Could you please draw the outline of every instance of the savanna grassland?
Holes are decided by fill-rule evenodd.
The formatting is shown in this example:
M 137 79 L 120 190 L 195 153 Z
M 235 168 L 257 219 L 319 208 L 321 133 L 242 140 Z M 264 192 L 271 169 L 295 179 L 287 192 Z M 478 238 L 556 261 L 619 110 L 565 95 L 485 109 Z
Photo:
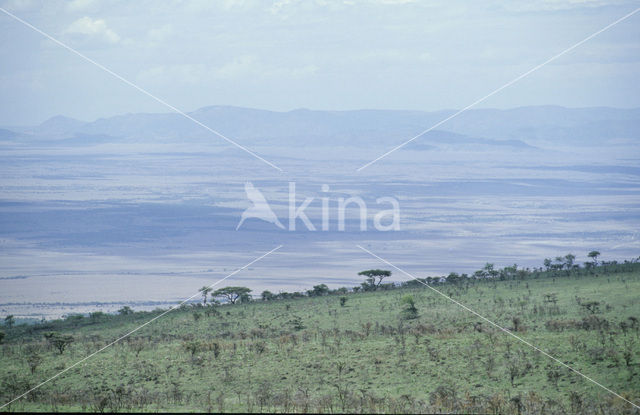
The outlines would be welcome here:
M 387 284 L 374 289 L 324 291 L 298 298 L 246 301 L 235 304 L 194 304 L 176 309 L 5 408 L 11 411 L 99 411 L 320 412 L 359 412 L 566 413 L 606 414 L 639 413 L 636 408 L 465 310 L 425 286 L 414 282 L 394 288 Z M 435 281 L 433 287 L 460 302 L 631 401 L 640 402 L 640 271 L 638 262 L 578 268 L 504 274 L 482 279 L 452 278 L 449 283 Z M 3 404 L 162 312 L 124 312 L 118 315 L 69 316 L 65 319 L 3 328 L 5 333 L 0 364 L 0 396 Z

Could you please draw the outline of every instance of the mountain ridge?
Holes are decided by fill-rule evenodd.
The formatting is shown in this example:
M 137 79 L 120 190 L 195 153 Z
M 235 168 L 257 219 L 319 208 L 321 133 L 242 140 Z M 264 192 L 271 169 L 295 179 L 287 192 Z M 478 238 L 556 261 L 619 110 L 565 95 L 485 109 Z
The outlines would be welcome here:
M 288 111 L 276 111 L 242 107 L 213 105 L 199 108 L 187 114 L 225 136 L 250 141 L 258 145 L 289 145 L 301 143 L 327 145 L 347 144 L 387 145 L 418 135 L 453 114 L 457 110 L 426 111 L 365 109 L 341 111 L 312 110 L 301 108 Z M 557 141 L 569 144 L 599 145 L 606 140 L 621 139 L 637 139 L 640 135 L 640 108 L 624 109 L 605 107 L 570 108 L 548 105 L 498 109 L 485 108 L 469 110 L 439 126 L 437 130 L 480 139 L 515 143 L 519 141 L 532 147 L 541 142 Z M 137 141 L 149 141 L 212 142 L 213 134 L 180 114 L 174 113 L 128 113 L 85 122 L 62 116 L 52 117 L 33 129 L 33 134 L 53 138 L 69 138 L 86 135 L 97 135 Z

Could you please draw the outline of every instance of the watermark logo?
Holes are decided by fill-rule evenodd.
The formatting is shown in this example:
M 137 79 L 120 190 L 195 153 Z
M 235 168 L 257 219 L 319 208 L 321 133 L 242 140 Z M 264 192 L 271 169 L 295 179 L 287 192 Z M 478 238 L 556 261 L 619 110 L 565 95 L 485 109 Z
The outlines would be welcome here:
M 400 231 L 400 208 L 398 200 L 393 197 L 381 197 L 376 199 L 377 210 L 373 215 L 365 200 L 358 196 L 332 198 L 328 196 L 329 190 L 329 185 L 323 184 L 320 189 L 324 195 L 318 198 L 321 206 L 311 205 L 316 201 L 316 197 L 306 197 L 299 205 L 296 196 L 296 182 L 289 182 L 288 207 L 288 229 L 284 226 L 267 201 L 263 193 L 250 182 L 245 184 L 245 191 L 251 204 L 242 214 L 236 230 L 240 228 L 247 219 L 258 219 L 273 224 L 281 229 L 295 230 L 299 221 L 310 231 L 336 231 L 346 231 L 347 211 L 357 213 L 360 231 L 368 231 L 370 221 L 376 231 Z M 307 214 L 307 209 L 317 211 L 319 207 L 321 222 L 318 229 Z M 382 210 L 381 207 L 388 207 Z
M 275 224 L 278 228 L 285 229 L 285 228 L 269 205 L 261 191 L 254 186 L 251 182 L 245 182 L 245 191 L 249 200 L 251 201 L 252 205 L 243 212 L 239 223 L 235 229 L 238 230 L 245 220 L 251 218 L 256 218 L 271 223 Z

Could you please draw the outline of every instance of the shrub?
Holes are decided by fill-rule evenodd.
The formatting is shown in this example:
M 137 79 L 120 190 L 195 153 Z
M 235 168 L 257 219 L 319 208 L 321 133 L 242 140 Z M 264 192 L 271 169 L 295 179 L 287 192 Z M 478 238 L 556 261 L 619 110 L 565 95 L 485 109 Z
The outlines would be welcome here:
M 42 358 L 39 354 L 34 351 L 30 352 L 26 359 L 30 369 L 30 374 L 34 374 L 37 369 L 37 368 L 42 362 Z
M 404 307 L 402 312 L 404 319 L 415 319 L 419 317 L 418 310 L 415 305 L 415 300 L 411 295 L 407 295 L 402 298 L 401 303 Z
M 214 355 L 215 358 L 218 358 L 220 353 L 220 346 L 217 342 L 213 342 L 212 344 L 212 348 Z
M 106 316 L 104 312 L 100 311 L 95 311 L 97 312 L 91 312 L 89 315 L 90 319 L 94 321 L 100 320 L 104 318 Z
M 184 343 L 183 344 L 184 349 L 188 351 L 191 355 L 191 356 L 195 356 L 199 352 L 203 351 L 204 347 L 201 341 L 196 340 L 192 340 Z
M 49 332 L 44 334 L 44 336 L 48 342 L 50 344 L 58 350 L 59 354 L 62 354 L 64 351 L 74 340 L 73 336 L 69 335 L 65 335 L 55 332 Z
M 299 331 L 305 329 L 306 327 L 303 323 L 301 318 L 297 316 L 295 316 L 288 322 L 289 326 L 290 324 L 294 330 Z
M 140 352 L 145 349 L 145 343 L 144 339 L 140 338 L 130 338 L 129 342 L 129 346 L 134 353 L 135 353 L 136 357 L 138 357 Z
M 15 323 L 15 319 L 13 315 L 7 315 L 4 320 L 4 323 L 7 328 L 12 328 Z

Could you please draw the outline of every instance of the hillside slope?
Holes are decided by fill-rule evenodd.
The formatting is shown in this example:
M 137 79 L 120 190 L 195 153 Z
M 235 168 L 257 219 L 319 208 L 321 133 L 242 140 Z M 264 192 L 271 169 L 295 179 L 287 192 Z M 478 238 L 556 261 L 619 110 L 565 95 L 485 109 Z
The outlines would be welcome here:
M 634 413 L 630 405 L 485 322 L 423 286 L 410 288 L 206 307 L 191 305 L 170 313 L 10 406 L 11 410 L 167 411 L 383 412 L 596 413 Z M 640 400 L 640 298 L 640 272 L 614 273 L 599 271 L 507 281 L 489 280 L 440 285 L 436 288 L 631 400 Z M 136 313 L 122 316 L 97 315 L 11 328 L 3 346 L 0 376 L 2 403 L 9 400 L 151 318 L 155 313 Z M 61 354 L 44 340 L 44 333 L 52 331 L 72 335 L 75 341 Z M 407 295 L 413 299 L 418 316 L 407 314 Z

